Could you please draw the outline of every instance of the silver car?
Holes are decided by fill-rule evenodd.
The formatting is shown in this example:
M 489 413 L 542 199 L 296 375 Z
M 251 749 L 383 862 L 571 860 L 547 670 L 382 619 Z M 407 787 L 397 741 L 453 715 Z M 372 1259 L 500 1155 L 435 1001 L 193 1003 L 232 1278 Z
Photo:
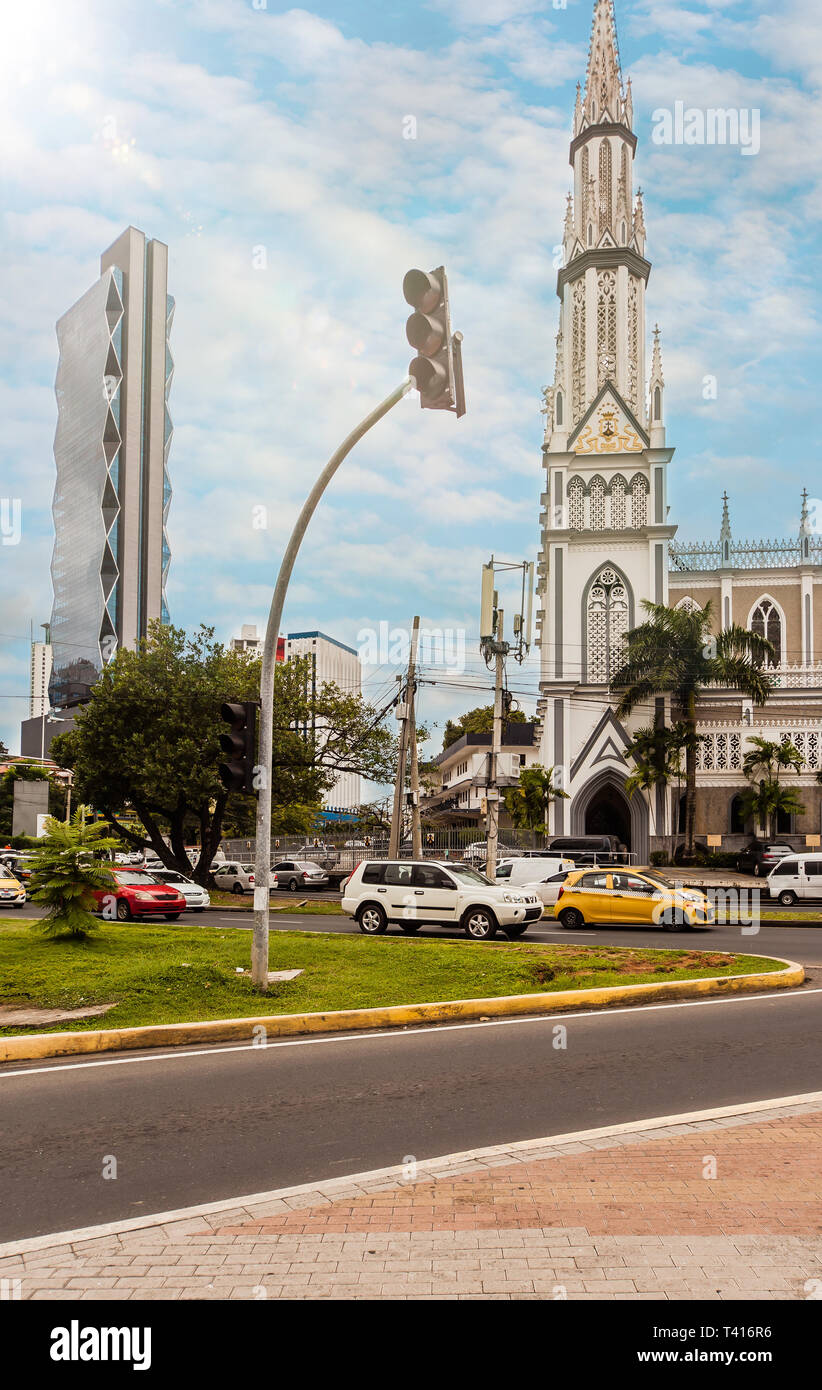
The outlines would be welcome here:
M 150 871 L 150 876 L 155 883 L 174 885 L 186 900 L 186 909 L 197 912 L 201 912 L 210 906 L 210 896 L 206 889 L 177 871 L 164 869 Z

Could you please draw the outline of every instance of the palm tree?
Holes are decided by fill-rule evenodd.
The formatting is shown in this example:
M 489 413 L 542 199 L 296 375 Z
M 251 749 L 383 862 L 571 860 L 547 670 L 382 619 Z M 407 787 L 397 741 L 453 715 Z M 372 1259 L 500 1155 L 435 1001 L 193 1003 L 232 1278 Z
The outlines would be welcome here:
M 515 828 L 535 830 L 540 827 L 547 836 L 548 812 L 551 804 L 560 799 L 568 799 L 568 793 L 553 783 L 554 767 L 546 769 L 538 766 L 521 769 L 519 776 L 519 786 L 504 791 L 504 803 Z
M 637 790 L 650 791 L 659 786 L 667 788 L 672 778 L 680 775 L 682 743 L 680 733 L 674 728 L 666 728 L 659 719 L 655 724 L 638 729 L 623 755 L 633 760 L 636 769 L 626 778 L 625 789 L 630 799 Z M 665 834 L 663 802 L 663 823 L 661 829 L 657 827 L 652 797 L 650 797 L 652 835 Z
M 777 815 L 781 812 L 788 814 L 804 814 L 806 809 L 795 789 L 784 787 L 780 781 L 780 770 L 791 769 L 799 775 L 804 765 L 804 759 L 798 748 L 789 740 L 778 743 L 752 734 L 747 741 L 751 746 L 743 757 L 743 772 L 752 785 L 742 796 L 742 809 L 745 817 L 753 816 L 765 830 L 766 838 L 774 833 Z
M 611 679 L 612 688 L 621 692 L 616 714 L 624 719 L 638 706 L 658 696 L 671 695 L 686 733 L 686 791 L 685 862 L 695 860 L 696 759 L 698 743 L 696 712 L 698 702 L 709 688 L 736 689 L 759 705 L 765 702 L 772 688 L 772 680 L 763 670 L 766 660 L 776 655 L 770 641 L 754 632 L 734 624 L 715 636 L 712 632 L 713 606 L 710 601 L 702 608 L 674 608 L 644 600 L 649 619 L 627 633 L 625 661 Z
M 46 833 L 32 854 L 32 873 L 30 885 L 32 899 L 47 906 L 47 914 L 36 922 L 36 928 L 53 937 L 64 936 L 84 941 L 99 924 L 91 912 L 95 905 L 94 890 L 113 890 L 114 882 L 110 870 L 94 856 L 116 848 L 120 842 L 106 834 L 108 827 L 104 822 L 86 823 L 87 807 L 80 806 L 68 824 L 49 817 L 45 823 Z

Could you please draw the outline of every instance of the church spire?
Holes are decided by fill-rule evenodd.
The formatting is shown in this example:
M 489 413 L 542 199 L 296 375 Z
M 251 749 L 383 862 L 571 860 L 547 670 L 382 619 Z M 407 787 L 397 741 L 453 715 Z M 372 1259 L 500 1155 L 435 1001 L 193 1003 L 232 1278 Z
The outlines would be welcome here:
M 664 443 L 664 422 L 663 408 L 664 380 L 661 354 L 659 325 L 655 323 L 654 330 L 654 338 L 649 389 L 649 416 L 652 432 L 659 430 L 663 431 L 663 436 L 661 440 L 653 438 L 655 444 Z
M 589 124 L 606 123 L 622 123 L 630 126 L 622 84 L 622 80 L 612 0 L 596 0 L 594 13 L 583 103 L 584 114 Z
M 728 503 L 728 493 L 725 491 L 722 498 L 723 502 L 722 521 L 720 535 L 720 548 L 722 561 L 722 565 L 726 566 L 730 564 L 730 553 L 732 537 Z

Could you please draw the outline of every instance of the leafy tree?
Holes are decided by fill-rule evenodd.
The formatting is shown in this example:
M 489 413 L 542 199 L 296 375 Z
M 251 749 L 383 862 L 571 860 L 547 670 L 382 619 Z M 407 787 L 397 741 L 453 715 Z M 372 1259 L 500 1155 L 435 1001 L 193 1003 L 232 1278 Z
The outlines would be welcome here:
M 772 688 L 772 681 L 763 669 L 766 660 L 776 655 L 770 642 L 759 634 L 734 624 L 715 636 L 712 632 L 713 606 L 710 601 L 701 609 L 672 608 L 645 600 L 643 604 L 649 619 L 627 633 L 625 662 L 611 679 L 612 688 L 621 692 L 616 712 L 621 718 L 656 696 L 670 694 L 685 730 L 686 788 L 685 861 L 695 861 L 696 762 L 697 746 L 696 705 L 709 688 L 736 689 L 759 705 L 765 702 Z
M 742 796 L 742 811 L 745 818 L 752 817 L 764 827 L 766 836 L 773 834 L 779 813 L 804 815 L 806 808 L 795 788 L 785 788 L 780 779 L 780 771 L 788 769 L 800 773 L 804 764 L 804 758 L 796 746 L 788 740 L 778 743 L 752 734 L 748 739 L 749 747 L 743 758 L 743 771 L 751 785 Z
M 79 797 L 99 809 L 126 843 L 137 848 L 151 847 L 166 865 L 207 884 L 230 801 L 233 827 L 251 835 L 254 828 L 254 798 L 229 794 L 219 779 L 219 736 L 226 728 L 219 715 L 221 703 L 254 699 L 259 693 L 259 660 L 224 648 L 213 640 L 213 629 L 202 627 L 189 639 L 181 629 L 153 623 L 148 638 L 134 651 L 120 648 L 92 690 L 91 699 L 72 730 L 54 740 L 51 751 L 58 762 L 74 769 Z M 289 808 L 314 806 L 341 771 L 355 771 L 382 781 L 391 770 L 394 742 L 365 701 L 328 683 L 315 692 L 309 680 L 309 660 L 278 663 L 275 675 L 272 800 L 283 825 Z M 202 850 L 194 871 L 186 849 L 186 838 L 197 838 Z M 144 833 L 122 820 L 126 810 L 136 815 Z
M 474 708 L 464 713 L 455 721 L 447 720 L 443 735 L 443 751 L 465 734 L 491 733 L 493 729 L 494 709 L 493 704 Z M 504 716 L 503 723 L 524 723 L 529 722 L 524 712 L 520 710 L 512 710 Z
M 35 922 L 35 928 L 48 936 L 85 940 L 98 929 L 98 919 L 91 913 L 95 903 L 94 890 L 113 890 L 114 882 L 111 871 L 94 856 L 114 849 L 118 842 L 108 835 L 105 823 L 87 821 L 87 807 L 80 806 L 68 824 L 51 817 L 46 821 L 46 834 L 39 840 L 31 858 L 30 892 L 33 899 L 47 907 L 46 915 Z
M 553 783 L 554 767 L 546 769 L 538 766 L 521 769 L 519 776 L 519 787 L 506 789 L 503 795 L 505 806 L 515 828 L 535 830 L 540 829 L 547 833 L 548 812 L 551 804 L 560 799 L 568 799 L 568 793 Z
M 14 786 L 17 781 L 45 781 L 49 782 L 48 806 L 49 814 L 61 818 L 65 815 L 66 797 L 65 788 L 53 778 L 49 771 L 41 766 L 23 763 L 15 763 L 0 776 L 0 837 L 7 841 L 12 834 L 13 822 Z
M 634 771 L 626 778 L 625 789 L 630 799 L 637 790 L 652 792 L 657 786 L 667 789 L 674 777 L 679 781 L 681 774 L 681 756 L 687 742 L 684 728 L 681 723 L 666 727 L 660 719 L 652 725 L 637 729 L 623 756 L 634 762 Z M 664 808 L 668 799 L 666 794 L 663 804 L 663 822 L 661 827 L 656 826 L 654 797 L 650 796 L 652 835 L 665 834 Z M 674 824 L 672 830 L 670 854 L 673 860 L 673 840 Z

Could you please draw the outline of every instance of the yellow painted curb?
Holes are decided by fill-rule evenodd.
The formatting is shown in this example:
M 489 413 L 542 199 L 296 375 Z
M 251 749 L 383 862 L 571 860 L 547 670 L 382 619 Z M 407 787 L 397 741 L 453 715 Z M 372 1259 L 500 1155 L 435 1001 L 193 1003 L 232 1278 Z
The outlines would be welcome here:
M 262 1016 L 80 1032 L 68 1032 L 0 1037 L 0 1062 L 115 1051 L 262 1039 L 298 1035 L 394 1028 L 451 1021 L 519 1015 L 542 1015 L 580 1007 L 601 1009 L 619 1005 L 715 995 L 762 992 L 801 985 L 806 977 L 801 964 L 771 957 L 786 968 L 774 972 L 556 992 L 368 1008 L 318 1013 Z

